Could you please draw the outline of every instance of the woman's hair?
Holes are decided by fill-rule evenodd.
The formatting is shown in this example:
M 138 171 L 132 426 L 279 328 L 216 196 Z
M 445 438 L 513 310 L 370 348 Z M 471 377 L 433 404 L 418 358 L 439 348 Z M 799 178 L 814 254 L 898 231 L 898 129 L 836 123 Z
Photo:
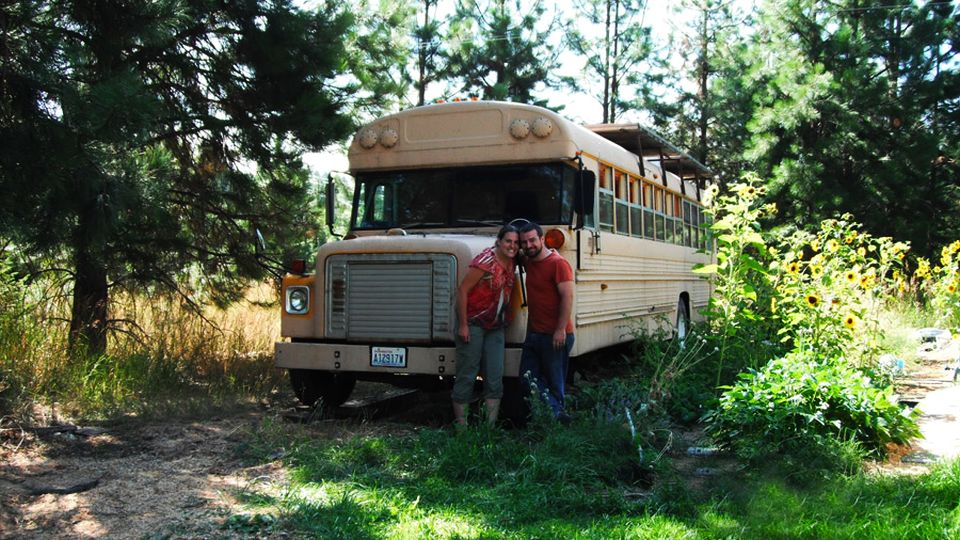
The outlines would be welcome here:
M 519 230 L 512 225 L 508 224 L 502 227 L 499 231 L 497 235 L 497 241 L 501 240 L 507 233 L 514 232 L 519 234 Z

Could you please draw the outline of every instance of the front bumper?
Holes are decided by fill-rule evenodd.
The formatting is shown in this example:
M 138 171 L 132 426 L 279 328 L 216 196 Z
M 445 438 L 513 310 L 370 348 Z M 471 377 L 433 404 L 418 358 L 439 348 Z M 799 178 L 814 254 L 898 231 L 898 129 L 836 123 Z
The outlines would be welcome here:
M 277 342 L 275 346 L 275 367 L 291 369 L 308 369 L 339 372 L 398 374 L 437 375 L 451 376 L 455 374 L 456 347 L 424 347 L 406 346 L 407 364 L 405 368 L 389 367 L 376 367 L 371 365 L 371 345 L 294 342 Z M 517 347 L 508 347 L 505 351 L 504 375 L 510 377 L 518 376 L 521 350 Z

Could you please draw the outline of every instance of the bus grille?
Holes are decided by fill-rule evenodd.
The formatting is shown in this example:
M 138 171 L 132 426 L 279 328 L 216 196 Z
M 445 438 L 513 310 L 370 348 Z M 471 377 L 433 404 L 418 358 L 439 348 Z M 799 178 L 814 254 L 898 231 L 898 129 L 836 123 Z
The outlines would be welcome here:
M 385 343 L 392 342 L 428 342 L 436 340 L 453 340 L 454 297 L 456 286 L 456 263 L 453 255 L 418 253 L 396 254 L 347 254 L 330 256 L 327 261 L 325 295 L 327 337 L 358 341 Z

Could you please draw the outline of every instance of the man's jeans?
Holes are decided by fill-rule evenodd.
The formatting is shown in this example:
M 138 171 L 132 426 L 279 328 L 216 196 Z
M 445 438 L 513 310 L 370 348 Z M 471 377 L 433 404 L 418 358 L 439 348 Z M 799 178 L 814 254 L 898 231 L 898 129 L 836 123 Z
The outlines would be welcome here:
M 542 396 L 550 406 L 553 411 L 555 417 L 559 417 L 564 410 L 565 381 L 569 362 L 569 354 L 574 343 L 574 334 L 567 334 L 565 347 L 559 351 L 553 347 L 553 334 L 528 332 L 523 346 L 520 364 L 520 375 L 524 384 L 536 384 L 536 393 Z

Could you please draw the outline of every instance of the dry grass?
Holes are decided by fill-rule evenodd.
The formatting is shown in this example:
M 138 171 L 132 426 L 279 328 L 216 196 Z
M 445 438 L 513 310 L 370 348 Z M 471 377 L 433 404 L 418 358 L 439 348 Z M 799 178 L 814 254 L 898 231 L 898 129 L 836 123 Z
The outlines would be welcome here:
M 52 283 L 36 283 L 28 287 L 7 285 L 0 321 L 0 415 L 16 417 L 27 415 L 38 405 L 57 403 L 58 410 L 71 416 L 100 417 L 127 414 L 150 415 L 200 409 L 267 395 L 280 381 L 281 372 L 272 367 L 273 344 L 279 337 L 279 318 L 275 290 L 268 284 L 253 285 L 242 300 L 225 309 L 206 307 L 200 313 L 180 296 L 122 292 L 111 297 L 110 316 L 112 320 L 108 351 L 101 357 L 71 357 L 67 352 L 69 297 L 64 288 Z

